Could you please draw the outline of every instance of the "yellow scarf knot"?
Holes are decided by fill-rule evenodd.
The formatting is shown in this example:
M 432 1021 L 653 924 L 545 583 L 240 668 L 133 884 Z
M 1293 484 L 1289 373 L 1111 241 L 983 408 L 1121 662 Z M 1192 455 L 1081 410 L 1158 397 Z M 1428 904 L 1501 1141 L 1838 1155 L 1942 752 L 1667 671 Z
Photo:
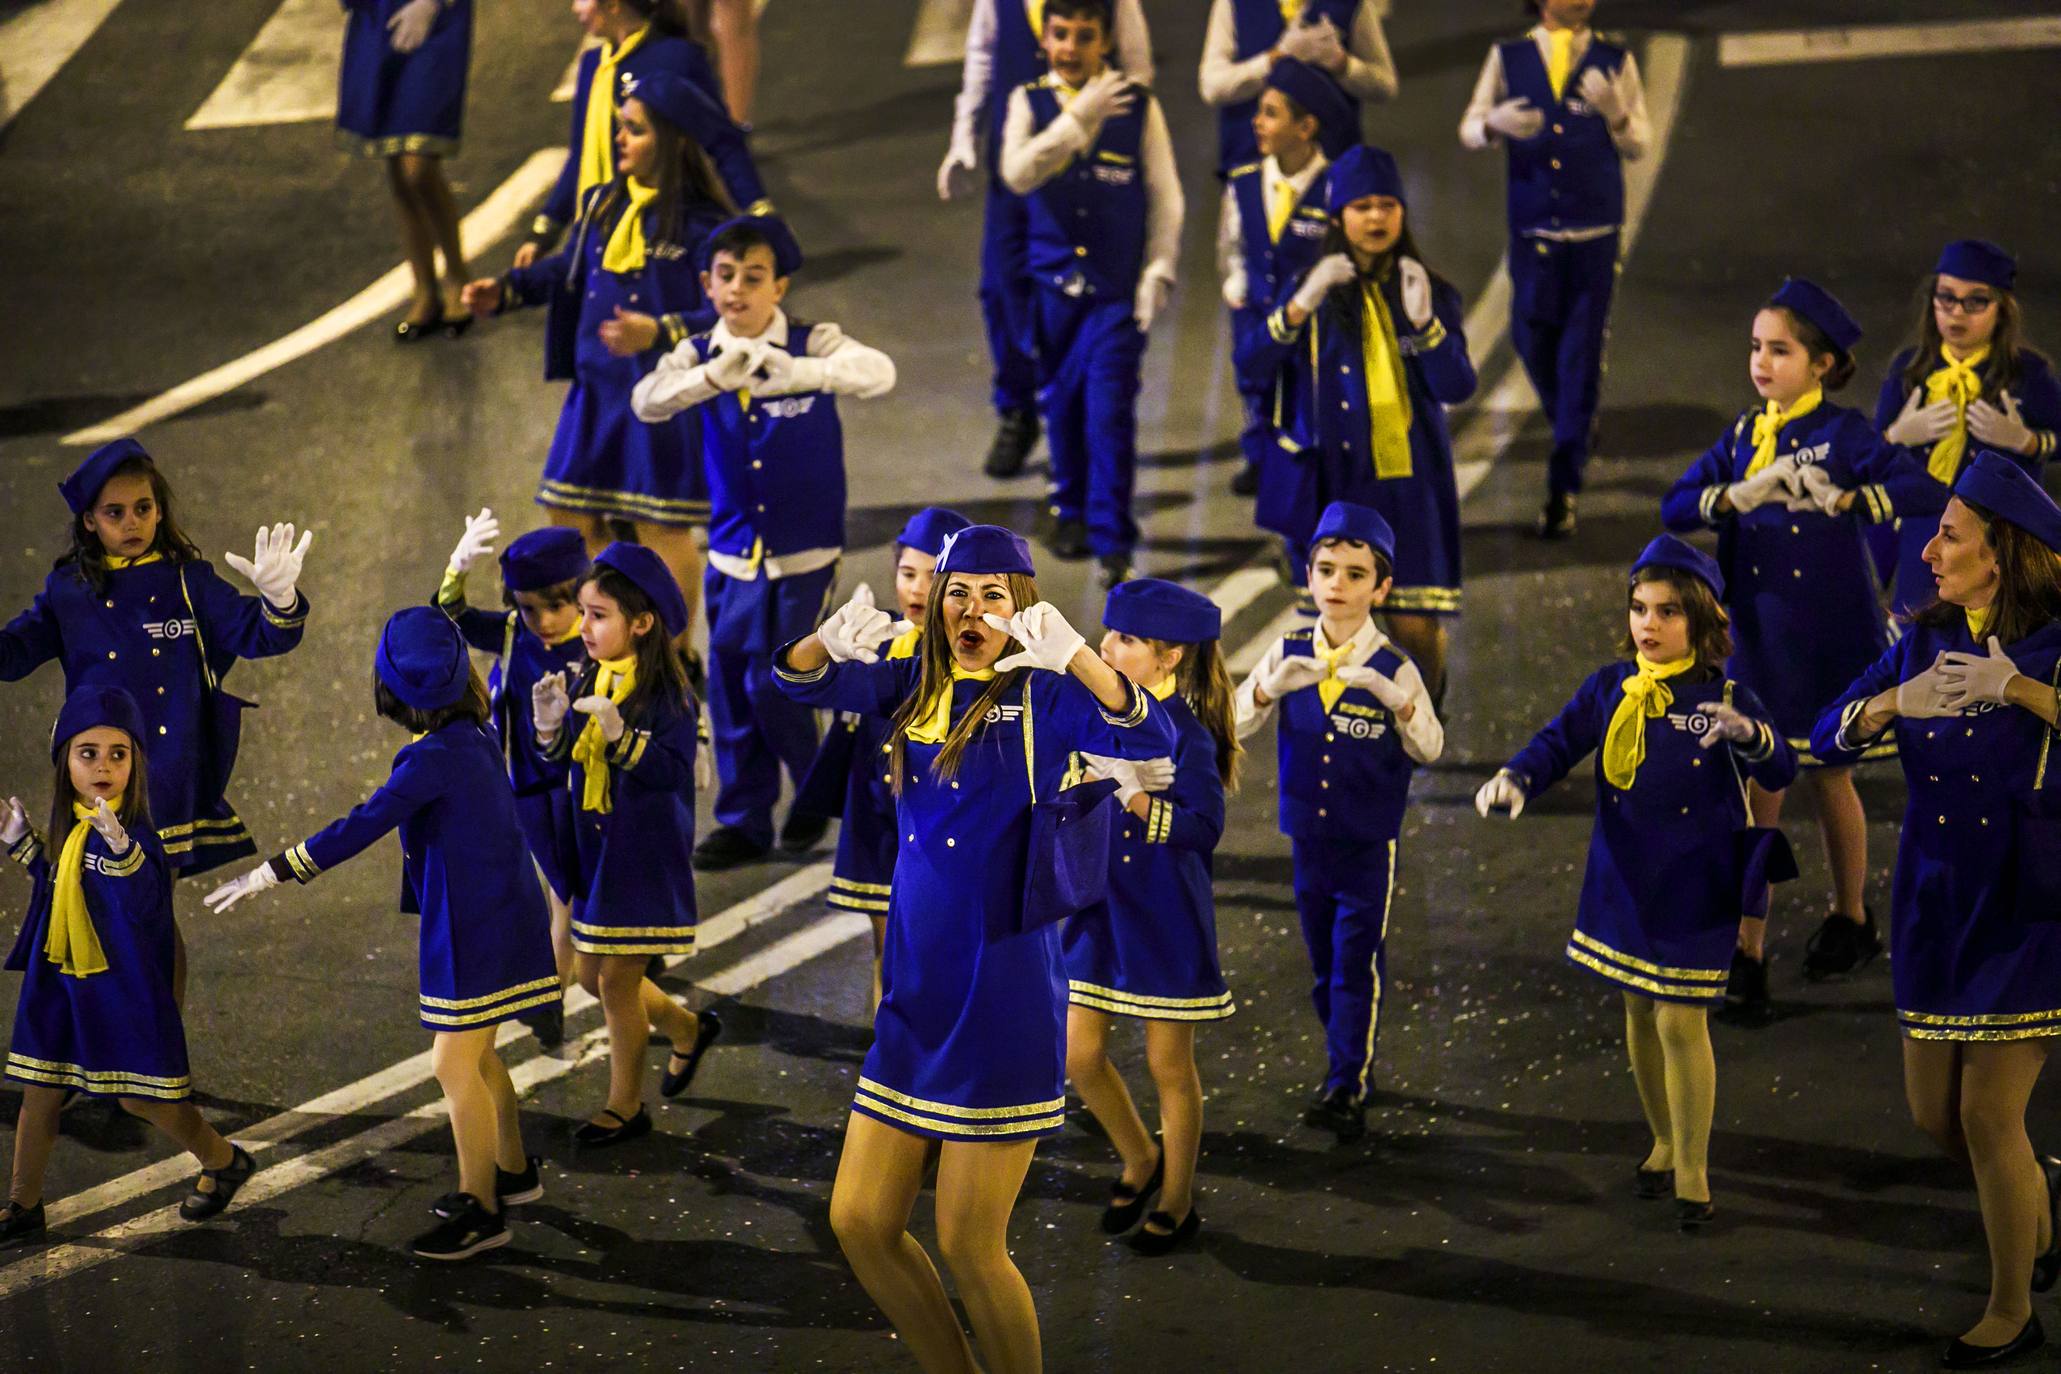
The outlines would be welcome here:
M 584 770 L 581 809 L 606 814 L 613 810 L 607 754 L 610 747 L 598 718 L 589 716 L 573 746 L 572 757 Z M 636 685 L 636 656 L 632 654 L 619 659 L 597 660 L 593 694 L 604 696 L 620 708 Z
M 1602 746 L 1602 765 L 1606 782 L 1620 790 L 1630 789 L 1646 753 L 1645 721 L 1664 717 L 1674 697 L 1664 681 L 1690 669 L 1696 662 L 1693 654 L 1671 662 L 1656 663 L 1641 654 L 1636 656 L 1637 671 L 1622 682 L 1623 698 L 1617 705 L 1607 728 Z
M 96 811 L 75 801 L 71 804 L 75 823 L 61 847 L 55 873 L 49 930 L 44 945 L 45 956 L 67 976 L 84 977 L 108 970 L 107 960 L 90 916 L 83 889 L 85 846 L 94 829 L 86 822 Z M 122 797 L 111 798 L 110 810 L 119 810 Z
M 1275 183 L 1274 202 L 1268 207 L 1267 226 L 1270 243 L 1278 243 L 1289 220 L 1292 216 L 1301 196 L 1293 183 L 1284 175 Z
M 647 247 L 643 226 L 644 212 L 658 195 L 658 187 L 645 185 L 632 176 L 626 179 L 627 205 L 614 227 L 603 253 L 602 264 L 604 270 L 618 274 L 638 272 L 645 267 Z
M 1971 637 L 1977 646 L 1984 646 L 1988 627 L 1994 608 L 1993 604 L 1980 608 L 1964 608 L 1964 615 Z
M 134 558 L 128 558 L 111 554 L 105 556 L 105 567 L 109 570 L 119 570 L 163 561 L 163 555 L 159 552 L 151 552 Z
M 1944 485 L 1951 486 L 1958 475 L 1967 445 L 1966 413 L 1969 405 L 1982 394 L 1982 381 L 1976 370 L 1990 357 L 1991 347 L 1986 344 L 1963 359 L 1956 359 L 1943 344 L 1940 352 L 1944 366 L 1928 375 L 1924 382 L 1927 405 L 1951 399 L 1956 409 L 1955 428 L 1933 445 L 1927 464 L 1929 475 Z
M 1316 684 L 1323 710 L 1329 712 L 1347 689 L 1347 685 L 1338 675 L 1338 667 L 1353 648 L 1352 638 L 1334 648 L 1327 646 L 1321 627 L 1312 633 L 1312 651 L 1314 656 L 1324 661 L 1327 675 Z
M 1163 702 L 1169 699 L 1176 690 L 1177 682 L 1176 673 L 1168 672 L 1163 678 L 1144 690 L 1156 700 Z
M 1756 449 L 1744 475 L 1750 478 L 1775 462 L 1777 441 L 1780 430 L 1788 423 L 1811 413 L 1819 407 L 1823 399 L 1822 387 L 1813 387 L 1785 409 L 1770 398 L 1762 412 L 1755 416 L 1751 436 Z
M 603 43 L 588 95 L 580 148 L 576 202 L 583 202 L 588 191 L 609 181 L 614 174 L 614 125 L 616 110 L 617 71 L 620 63 L 644 41 L 651 30 L 648 25 L 624 39 L 620 46 Z
M 1369 441 L 1377 479 L 1408 478 L 1413 472 L 1410 438 L 1412 412 L 1396 328 L 1377 281 L 1362 282 L 1362 318 L 1363 368 L 1370 434 Z
M 904 729 L 905 737 L 914 743 L 937 746 L 943 742 L 950 729 L 950 711 L 953 695 L 953 685 L 960 681 L 991 681 L 996 675 L 995 669 L 966 670 L 953 663 L 950 672 L 950 681 L 926 705 L 921 715 Z

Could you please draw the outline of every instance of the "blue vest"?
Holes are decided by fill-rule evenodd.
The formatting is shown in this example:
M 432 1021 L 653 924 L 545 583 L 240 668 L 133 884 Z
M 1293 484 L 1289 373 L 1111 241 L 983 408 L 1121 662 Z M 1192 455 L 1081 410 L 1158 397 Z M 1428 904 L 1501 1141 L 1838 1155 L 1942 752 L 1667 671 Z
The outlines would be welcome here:
M 1140 154 L 1145 117 L 1153 101 L 1149 91 L 1133 86 L 1138 98 L 1129 112 L 1104 122 L 1095 144 L 1025 198 L 1029 216 L 1028 263 L 1033 280 L 1072 295 L 1091 295 L 1128 301 L 1134 293 L 1144 260 L 1147 200 Z M 1049 77 L 1026 85 L 1035 130 L 1042 131 L 1063 111 L 1060 97 Z
M 1509 97 L 1528 99 L 1547 119 L 1539 134 L 1528 140 L 1507 140 L 1508 178 L 1507 205 L 1511 233 L 1520 234 L 1538 230 L 1620 225 L 1625 217 L 1622 162 L 1606 122 L 1577 93 L 1582 74 L 1592 68 L 1613 76 L 1625 62 L 1626 50 L 1593 34 L 1586 50 L 1570 71 L 1561 100 L 1554 99 L 1543 58 L 1535 41 L 1529 36 L 1498 45 Z
M 984 100 L 989 116 L 987 120 L 991 155 L 989 165 L 999 165 L 999 157 L 992 154 L 1000 148 L 1003 120 L 1000 104 L 1013 89 L 1038 80 L 1047 70 L 1047 60 L 1041 46 L 1040 36 L 1031 29 L 1025 0 L 996 0 L 996 27 L 990 72 L 990 84 Z
M 1349 687 L 1327 712 L 1316 687 L 1287 694 L 1281 702 L 1277 730 L 1280 830 L 1297 840 L 1386 841 L 1398 837 L 1415 764 L 1404 750 L 1393 714 L 1369 691 Z M 1407 659 L 1391 645 L 1383 645 L 1366 665 L 1393 679 Z M 1283 637 L 1285 654 L 1311 657 L 1315 627 L 1293 630 Z
M 814 390 L 765 398 L 753 397 L 747 410 L 735 392 L 717 396 L 704 405 L 703 443 L 712 510 L 708 544 L 712 551 L 736 557 L 749 557 L 756 541 L 763 540 L 763 553 L 776 557 L 809 549 L 843 547 L 845 536 L 846 483 L 841 425 L 833 393 Z M 812 325 L 789 318 L 786 349 L 797 358 L 807 356 Z M 698 357 L 705 363 L 713 353 L 712 335 L 702 334 L 692 338 Z
M 1320 257 L 1330 221 L 1326 210 L 1329 169 L 1313 178 L 1284 227 L 1278 243 L 1268 238 L 1268 211 L 1261 163 L 1253 163 L 1236 168 L 1226 174 L 1238 209 L 1242 260 L 1248 281 L 1248 301 L 1263 310 L 1272 308 L 1284 284 L 1298 280 Z
M 1232 0 L 1237 60 L 1242 61 L 1273 49 L 1286 28 L 1282 19 L 1279 0 Z M 1258 104 L 1257 97 L 1219 107 L 1219 171 L 1221 175 L 1260 156 L 1250 122 Z M 1320 17 L 1330 17 L 1343 42 L 1349 42 L 1362 0 L 1305 0 L 1301 15 L 1311 23 Z M 1360 107 L 1356 99 L 1346 94 L 1357 130 Z M 1349 142 L 1361 141 L 1355 135 Z

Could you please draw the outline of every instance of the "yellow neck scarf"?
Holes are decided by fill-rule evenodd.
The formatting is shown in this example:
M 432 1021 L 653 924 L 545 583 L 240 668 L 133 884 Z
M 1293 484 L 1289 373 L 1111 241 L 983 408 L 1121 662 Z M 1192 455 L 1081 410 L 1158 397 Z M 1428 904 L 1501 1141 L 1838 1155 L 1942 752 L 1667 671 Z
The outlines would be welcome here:
M 646 242 L 643 227 L 644 212 L 658 194 L 658 187 L 647 186 L 635 178 L 626 178 L 627 206 L 615 225 L 603 254 L 602 265 L 605 270 L 615 273 L 641 272 L 646 263 Z
M 1390 312 L 1376 281 L 1362 283 L 1362 329 L 1364 382 L 1367 396 L 1370 443 L 1377 479 L 1408 478 L 1413 472 L 1409 434 L 1412 416 L 1397 335 Z
M 959 681 L 990 681 L 996 676 L 994 669 L 966 670 L 953 663 L 950 672 L 950 681 L 926 706 L 919 719 L 905 728 L 905 735 L 912 742 L 929 745 L 937 745 L 942 743 L 950 729 L 950 711 L 953 695 L 952 685 Z
M 624 39 L 619 48 L 604 41 L 588 94 L 579 157 L 577 198 L 582 201 L 589 190 L 610 180 L 614 174 L 615 162 L 613 145 L 618 65 L 650 34 L 648 25 Z
M 1276 0 L 1285 26 L 1293 26 L 1297 21 L 1303 8 L 1304 0 Z
M 914 658 L 915 650 L 921 639 L 922 629 L 919 625 L 896 637 L 890 642 L 886 656 L 889 660 Z
M 83 891 L 84 850 L 92 828 L 86 821 L 95 811 L 75 801 L 71 804 L 75 822 L 61 848 L 55 874 L 49 931 L 44 944 L 44 954 L 67 976 L 84 977 L 108 970 L 103 948 L 93 925 Z M 119 810 L 121 797 L 111 799 L 110 810 Z
M 1312 653 L 1326 663 L 1326 676 L 1316 684 L 1323 709 L 1327 712 L 1332 709 L 1348 687 L 1338 676 L 1337 671 L 1344 658 L 1352 650 L 1352 638 L 1334 648 L 1327 645 L 1325 635 L 1320 625 L 1312 634 Z
M 1971 637 L 1978 646 L 1984 644 L 1988 625 L 1994 610 L 1994 602 L 1992 605 L 1979 608 L 1964 608 L 1964 614 Z
M 1654 663 L 1642 654 L 1636 656 L 1637 672 L 1622 682 L 1624 696 L 1615 709 L 1602 744 L 1602 763 L 1606 782 L 1622 791 L 1630 788 L 1646 752 L 1645 721 L 1664 716 L 1674 697 L 1664 681 L 1692 668 L 1696 661 L 1693 654 L 1672 662 Z
M 1169 699 L 1176 689 L 1177 679 L 1175 672 L 1170 671 L 1156 683 L 1144 689 L 1156 700 L 1164 702 Z
M 1284 174 L 1275 185 L 1274 203 L 1268 207 L 1267 226 L 1270 242 L 1278 243 L 1287 223 L 1292 216 L 1300 198 L 1297 188 Z
M 1745 475 L 1751 477 L 1775 462 L 1777 441 L 1780 429 L 1789 422 L 1812 412 L 1819 407 L 1823 398 L 1822 388 L 1814 386 L 1785 410 L 1770 398 L 1761 414 L 1755 415 L 1752 432 L 1755 449 Z
M 1552 94 L 1556 100 L 1561 99 L 1571 72 L 1572 58 L 1573 29 L 1557 28 L 1547 31 L 1548 45 L 1547 75 Z
M 581 809 L 606 814 L 612 811 L 609 770 L 606 758 L 610 745 L 597 718 L 589 716 L 573 747 L 572 756 L 584 769 L 584 784 L 580 803 Z M 620 706 L 634 688 L 636 659 L 634 653 L 623 658 L 598 660 L 593 692 Z
M 1944 485 L 1951 486 L 1958 475 L 1967 444 L 1966 412 L 1969 404 L 1981 395 L 1982 383 L 1977 370 L 1990 356 L 1990 346 L 1985 344 L 1965 359 L 1955 359 L 1943 343 L 1940 354 L 1945 366 L 1929 374 L 1924 383 L 1927 405 L 1950 399 L 1955 404 L 1956 418 L 1954 429 L 1934 444 L 1927 464 L 1929 475 Z
M 583 626 L 584 617 L 583 613 L 578 616 L 567 631 L 561 635 L 546 642 L 549 647 L 556 647 L 561 646 L 578 637 Z
M 105 556 L 105 565 L 108 570 L 117 570 L 154 563 L 162 561 L 163 555 L 158 552 L 150 552 L 132 559 L 112 554 Z

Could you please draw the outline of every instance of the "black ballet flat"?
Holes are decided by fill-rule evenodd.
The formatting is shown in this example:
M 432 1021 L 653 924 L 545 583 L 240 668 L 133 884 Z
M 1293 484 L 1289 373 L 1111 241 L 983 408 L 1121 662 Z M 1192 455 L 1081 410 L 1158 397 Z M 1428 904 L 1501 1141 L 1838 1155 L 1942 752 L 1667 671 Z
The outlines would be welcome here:
M 2041 1294 L 2050 1291 L 2061 1277 L 2061 1159 L 2046 1154 L 2038 1159 L 2047 1186 L 2050 1220 L 2050 1244 L 2046 1251 L 2035 1258 L 2030 1290 Z
M 1170 1214 L 1163 1211 L 1152 1211 L 1145 1220 L 1147 1224 L 1129 1237 L 1125 1243 L 1135 1252 L 1146 1257 L 1162 1256 L 1192 1243 L 1201 1226 L 1199 1210 L 1191 1205 L 1188 1213 L 1177 1225 Z M 1166 1229 L 1157 1231 L 1151 1229 L 1155 1224 Z
M 25 1244 L 42 1239 L 45 1233 L 45 1208 L 41 1202 L 32 1207 L 25 1208 L 10 1199 L 0 1210 L 0 1247 Z
M 1677 1198 L 1675 1204 L 1676 1219 L 1679 1230 L 1686 1234 L 1695 1234 L 1714 1221 L 1715 1213 L 1714 1204 L 1710 1201 L 1697 1202 L 1689 1199 Z
M 444 317 L 433 327 L 441 331 L 445 337 L 455 340 L 463 337 L 474 323 L 474 317 L 468 312 L 456 316 Z
M 698 1015 L 694 1041 L 689 1051 L 676 1056 L 685 1059 L 685 1067 L 676 1073 L 669 1066 L 662 1077 L 661 1095 L 669 1099 L 678 1096 L 690 1083 L 704 1053 L 720 1037 L 723 1028 L 720 1019 L 712 1012 L 705 1011 Z
M 404 319 L 395 325 L 394 340 L 397 344 L 409 344 L 422 342 L 441 333 L 445 327 L 445 323 L 442 319 L 419 322 Z
M 1136 1226 L 1145 1213 L 1150 1199 L 1160 1191 L 1164 1179 L 1165 1153 L 1162 1146 L 1159 1160 L 1152 1174 L 1141 1188 L 1134 1190 L 1119 1181 L 1110 1188 L 1110 1201 L 1100 1217 L 1100 1229 L 1108 1235 L 1120 1235 Z
M 2044 1332 L 2035 1313 L 2012 1340 L 2001 1346 L 1977 1346 L 1957 1338 L 1947 1345 L 1941 1356 L 1940 1367 L 1953 1369 L 1990 1368 L 2006 1364 L 2044 1344 Z
M 641 1104 L 634 1116 L 626 1119 L 611 1109 L 603 1108 L 601 1115 L 613 1118 L 618 1124 L 613 1127 L 585 1121 L 573 1131 L 572 1137 L 575 1144 L 585 1148 L 601 1148 L 627 1142 L 650 1133 L 653 1124 L 648 1112 Z
M 1674 1190 L 1674 1173 L 1673 1169 L 1649 1170 L 1642 1166 L 1635 1170 L 1634 1197 L 1644 1200 L 1655 1200 L 1671 1196 Z
M 212 1191 L 202 1191 L 197 1184 L 180 1205 L 180 1215 L 186 1220 L 196 1222 L 207 1220 L 219 1214 L 229 1206 L 236 1193 L 258 1168 L 254 1160 L 241 1146 L 232 1144 L 232 1161 L 220 1169 L 203 1169 L 200 1176 L 215 1183 Z

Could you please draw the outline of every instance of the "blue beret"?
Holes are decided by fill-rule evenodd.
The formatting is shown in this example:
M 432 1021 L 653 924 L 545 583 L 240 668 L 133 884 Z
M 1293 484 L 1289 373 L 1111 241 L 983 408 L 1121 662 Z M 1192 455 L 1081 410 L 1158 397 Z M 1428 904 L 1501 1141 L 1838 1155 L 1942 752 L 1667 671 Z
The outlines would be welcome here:
M 1994 451 L 1980 450 L 1964 468 L 1953 486 L 1953 494 L 2016 526 L 2055 552 L 2061 553 L 2061 509 L 2045 491 L 2039 481 L 2014 462 Z
M 1026 576 L 1036 576 L 1028 544 L 1019 536 L 1001 526 L 974 524 L 949 535 L 939 551 L 937 573 L 1000 574 L 1016 573 Z
M 735 127 L 728 112 L 705 92 L 686 79 L 669 72 L 651 72 L 640 76 L 625 72 L 620 76 L 620 100 L 637 99 L 653 116 L 685 134 L 705 149 L 733 132 Z
M 120 465 L 134 457 L 150 462 L 150 453 L 134 438 L 122 438 L 96 449 L 67 477 L 58 484 L 58 489 L 72 512 L 79 516 L 90 509 L 101 488 Z
M 896 543 L 903 547 L 917 549 L 935 558 L 942 550 L 945 540 L 951 535 L 970 526 L 971 522 L 959 512 L 943 507 L 927 507 L 911 516 L 896 538 Z
M 1368 507 L 1343 501 L 1335 501 L 1328 504 L 1322 513 L 1310 542 L 1312 557 L 1321 541 L 1333 539 L 1345 539 L 1370 546 L 1394 567 L 1396 543 L 1393 529 L 1380 513 Z
M 1347 149 L 1331 166 L 1327 207 L 1334 217 L 1353 201 L 1370 196 L 1387 196 L 1406 203 L 1401 174 L 1393 156 L 1381 148 L 1362 144 Z
M 2011 254 L 1992 242 L 1976 239 L 1949 242 L 1942 250 L 1935 267 L 1935 273 L 1986 284 L 2000 290 L 2013 290 L 2017 265 Z
M 585 575 L 590 565 L 583 536 L 571 527 L 547 526 L 521 535 L 509 544 L 499 558 L 503 584 L 509 591 L 534 591 L 577 580 Z
M 1306 113 L 1317 119 L 1319 142 L 1328 156 L 1335 157 L 1351 147 L 1358 135 L 1358 117 L 1356 109 L 1336 81 L 1320 69 L 1295 58 L 1282 58 L 1269 71 L 1267 84 L 1289 98 Z
M 1722 600 L 1725 588 L 1723 575 L 1716 561 L 1708 554 L 1672 534 L 1662 534 L 1651 541 L 1632 564 L 1631 575 L 1634 579 L 1641 570 L 1654 566 L 1668 567 L 1693 575 L 1706 583 L 1718 599 Z
M 1103 620 L 1106 627 L 1123 633 L 1179 644 L 1192 644 L 1219 638 L 1223 619 L 1219 607 L 1206 596 L 1172 582 L 1156 578 L 1136 578 L 1114 585 L 1108 593 Z
M 1816 326 L 1839 351 L 1849 353 L 1862 335 L 1862 329 L 1835 297 L 1818 285 L 1804 278 L 1790 277 L 1785 279 L 1769 299 L 1769 306 L 1787 309 Z
M 668 636 L 677 636 L 687 629 L 689 615 L 687 603 L 674 574 L 660 556 L 648 547 L 619 541 L 611 544 L 594 558 L 595 565 L 608 567 L 625 577 L 651 601 Z
M 470 677 L 470 664 L 466 644 L 454 621 L 440 608 L 415 605 L 398 611 L 385 624 L 375 654 L 375 671 L 379 680 L 406 706 L 425 711 L 449 706 L 463 699 Z
M 776 277 L 793 276 L 803 265 L 803 254 L 789 226 L 777 215 L 738 215 L 724 222 L 711 231 L 705 243 L 702 256 L 702 270 L 711 270 L 714 255 L 721 240 L 732 230 L 743 230 L 754 234 L 770 248 L 774 258 Z
M 66 747 L 71 740 L 88 729 L 104 726 L 116 728 L 127 734 L 138 751 L 145 746 L 145 730 L 140 711 L 133 697 L 123 688 L 106 685 L 84 685 L 72 691 L 64 701 L 52 730 L 51 755 L 53 763 L 61 761 Z

